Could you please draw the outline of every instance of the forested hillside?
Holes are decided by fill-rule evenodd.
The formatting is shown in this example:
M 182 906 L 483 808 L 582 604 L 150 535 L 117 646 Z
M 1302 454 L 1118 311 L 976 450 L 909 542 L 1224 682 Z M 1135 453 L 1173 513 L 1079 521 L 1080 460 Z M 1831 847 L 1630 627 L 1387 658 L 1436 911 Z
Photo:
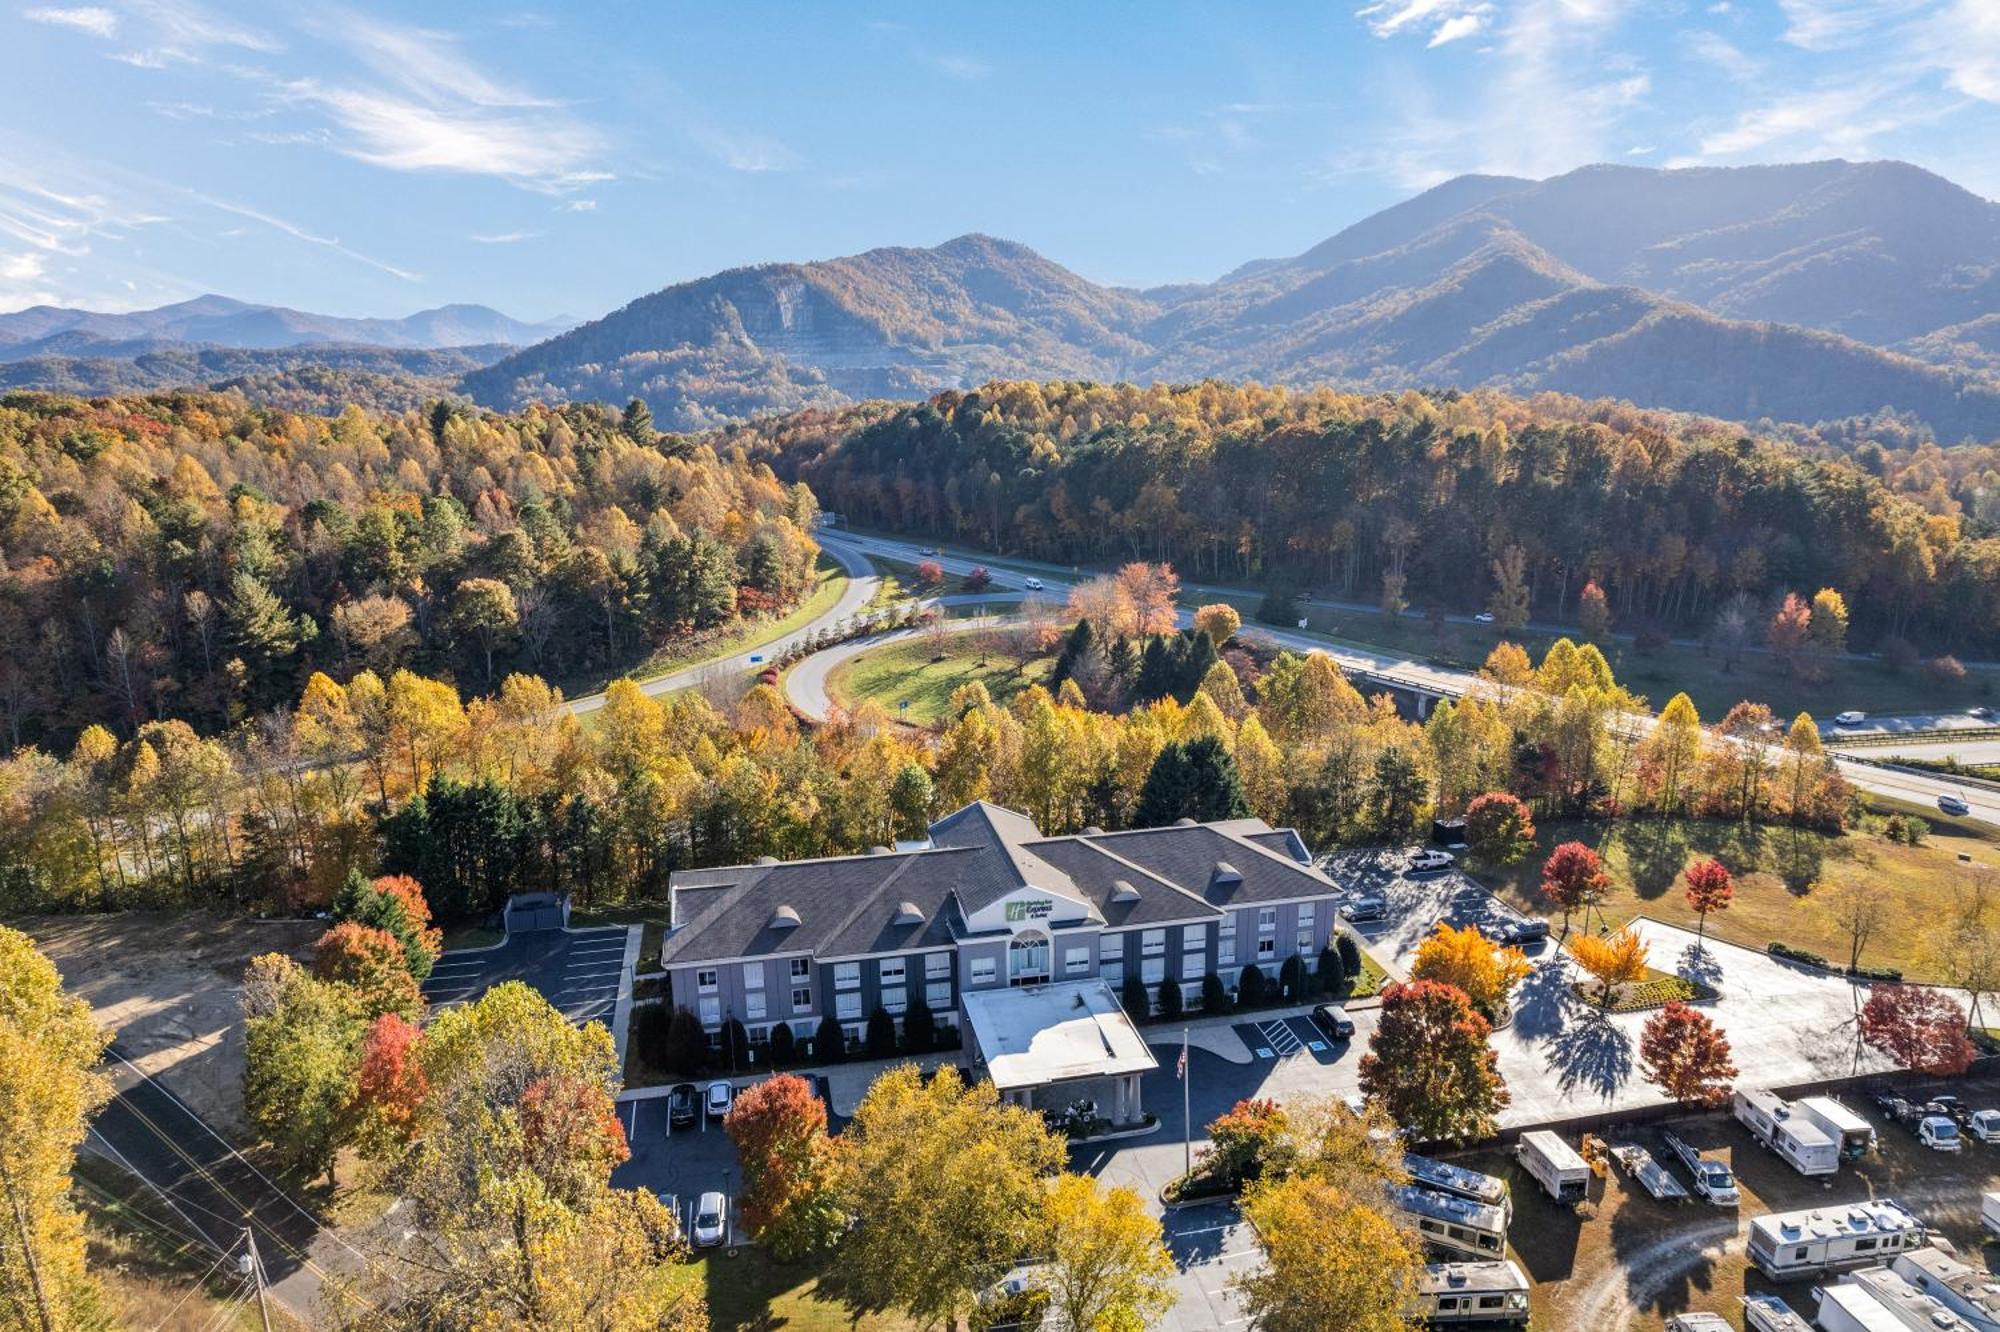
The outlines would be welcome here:
M 94 721 L 120 732 L 171 716 L 209 731 L 294 699 L 309 671 L 394 673 L 406 665 L 483 689 L 518 665 L 560 680 L 634 664 L 671 639 L 792 602 L 814 584 L 813 499 L 764 469 L 657 434 L 646 416 L 585 405 L 498 418 L 439 403 L 431 410 L 314 417 L 249 406 L 239 395 L 184 394 L 99 401 L 21 394 L 0 398 L 0 742 L 60 741 Z
M 1519 548 L 1533 616 L 1570 620 L 1585 582 L 1597 580 L 1622 623 L 1703 632 L 1733 600 L 1757 624 L 1765 601 L 1830 586 L 1847 597 L 1858 642 L 1903 634 L 1944 650 L 2000 652 L 2000 538 L 1993 534 L 1991 454 L 1975 449 L 1954 478 L 1930 459 L 1872 450 L 1868 467 L 1749 438 L 1719 424 L 1546 395 L 1526 400 L 1490 392 L 1359 396 L 1207 383 L 1181 387 L 1003 383 L 910 406 L 774 419 L 722 433 L 726 447 L 744 444 L 853 520 L 1057 561 L 1168 560 L 1188 576 L 1299 588 L 1370 602 L 1469 610 L 1487 604 L 1498 559 Z

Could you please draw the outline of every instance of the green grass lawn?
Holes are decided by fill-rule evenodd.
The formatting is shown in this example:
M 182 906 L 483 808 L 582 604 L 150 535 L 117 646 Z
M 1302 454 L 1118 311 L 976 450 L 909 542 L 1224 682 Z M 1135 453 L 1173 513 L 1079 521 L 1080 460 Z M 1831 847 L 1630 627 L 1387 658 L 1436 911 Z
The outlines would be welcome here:
M 744 1247 L 734 1259 L 714 1250 L 698 1261 L 705 1284 L 711 1326 L 714 1332 L 905 1332 L 913 1332 L 915 1325 L 897 1313 L 852 1317 L 843 1305 L 820 1290 L 823 1269 L 815 1264 L 780 1265 L 759 1249 Z
M 927 637 L 921 636 L 865 651 L 836 667 L 827 680 L 828 693 L 835 702 L 850 710 L 864 700 L 873 699 L 895 716 L 914 725 L 929 725 L 948 715 L 951 694 L 961 686 L 979 680 L 996 702 L 1003 704 L 1025 686 L 1045 680 L 1052 658 L 1038 657 L 1024 660 L 1005 650 L 994 650 L 982 660 L 973 646 L 957 637 L 935 647 Z
M 506 936 L 501 930 L 474 923 L 464 923 L 445 927 L 443 941 L 443 951 L 486 947 L 502 942 Z
M 585 696 L 603 690 L 613 678 L 629 678 L 641 682 L 716 658 L 731 656 L 762 646 L 795 631 L 832 608 L 847 587 L 849 579 L 843 567 L 826 555 L 821 555 L 815 588 L 797 607 L 781 617 L 750 619 L 695 638 L 677 643 L 612 676 L 602 676 L 564 686 L 569 697 Z
M 1539 893 L 1540 864 L 1553 847 L 1567 840 L 1582 840 L 1602 853 L 1613 884 L 1602 915 L 1615 926 L 1639 913 L 1694 929 L 1698 918 L 1686 905 L 1681 874 L 1687 863 L 1713 855 L 1736 876 L 1736 897 L 1727 910 L 1709 915 L 1707 933 L 1718 939 L 1759 949 L 1777 940 L 1844 964 L 1849 954 L 1848 936 L 1836 918 L 1834 899 L 1839 886 L 1855 881 L 1888 898 L 1888 907 L 1861 957 L 1862 965 L 1898 967 L 1915 980 L 1929 976 L 1924 949 L 1926 929 L 1945 917 L 1966 877 L 1956 855 L 1966 851 L 1980 864 L 2000 864 L 1994 838 L 1969 827 L 1936 827 L 1924 845 L 1912 848 L 1862 830 L 1835 837 L 1781 827 L 1747 828 L 1731 823 L 1639 819 L 1610 824 L 1555 821 L 1540 825 L 1540 850 L 1521 864 L 1496 870 L 1473 866 L 1474 876 L 1508 902 L 1529 913 L 1559 919 Z

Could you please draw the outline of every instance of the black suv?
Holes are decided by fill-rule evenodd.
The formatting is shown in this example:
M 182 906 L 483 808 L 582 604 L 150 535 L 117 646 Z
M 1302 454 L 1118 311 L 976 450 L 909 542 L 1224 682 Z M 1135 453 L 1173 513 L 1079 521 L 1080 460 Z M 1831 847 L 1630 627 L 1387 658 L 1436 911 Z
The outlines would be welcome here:
M 1356 1032 L 1355 1024 L 1338 1009 L 1330 1004 L 1323 1004 L 1313 1008 L 1312 1017 L 1315 1024 L 1332 1039 L 1342 1041 L 1351 1039 Z
M 680 1083 L 671 1088 L 667 1098 L 670 1128 L 682 1128 L 694 1124 L 699 1114 L 699 1097 L 696 1087 L 691 1083 Z

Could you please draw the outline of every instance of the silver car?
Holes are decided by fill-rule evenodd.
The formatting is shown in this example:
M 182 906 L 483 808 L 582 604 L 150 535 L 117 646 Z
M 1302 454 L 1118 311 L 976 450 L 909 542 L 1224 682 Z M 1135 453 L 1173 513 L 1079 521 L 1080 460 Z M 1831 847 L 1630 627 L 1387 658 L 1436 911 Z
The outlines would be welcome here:
M 692 1244 L 699 1249 L 720 1245 L 726 1238 L 728 1201 L 724 1194 L 718 1191 L 710 1191 L 701 1194 L 697 1203 L 692 1228 Z

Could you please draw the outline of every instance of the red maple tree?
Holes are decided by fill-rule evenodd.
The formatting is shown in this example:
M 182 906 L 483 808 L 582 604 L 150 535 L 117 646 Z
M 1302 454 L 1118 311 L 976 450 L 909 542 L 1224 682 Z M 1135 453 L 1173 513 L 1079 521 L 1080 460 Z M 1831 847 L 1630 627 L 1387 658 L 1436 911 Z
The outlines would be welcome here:
M 1734 895 L 1733 879 L 1728 869 L 1713 858 L 1691 864 L 1684 872 L 1687 904 L 1698 913 L 1700 923 L 1699 938 L 1705 942 L 1705 917 L 1712 911 L 1726 910 Z
M 1640 1055 L 1644 1077 L 1681 1104 L 1721 1105 L 1729 1099 L 1732 1081 L 1738 1071 L 1732 1060 L 1730 1042 L 1706 1015 L 1682 1001 L 1672 1001 L 1646 1022 L 1641 1034 Z
M 1568 930 L 1571 914 L 1580 910 L 1587 912 L 1602 899 L 1610 884 L 1600 856 L 1594 849 L 1579 841 L 1568 841 L 1556 847 L 1544 863 L 1541 876 L 1541 892 L 1563 912 L 1565 935 Z
M 1877 985 L 1858 1017 L 1862 1041 L 1890 1056 L 1900 1067 L 1934 1076 L 1954 1076 L 1966 1072 L 1977 1052 L 1966 1035 L 1967 1019 L 1965 1011 L 1943 991 L 1907 984 Z

